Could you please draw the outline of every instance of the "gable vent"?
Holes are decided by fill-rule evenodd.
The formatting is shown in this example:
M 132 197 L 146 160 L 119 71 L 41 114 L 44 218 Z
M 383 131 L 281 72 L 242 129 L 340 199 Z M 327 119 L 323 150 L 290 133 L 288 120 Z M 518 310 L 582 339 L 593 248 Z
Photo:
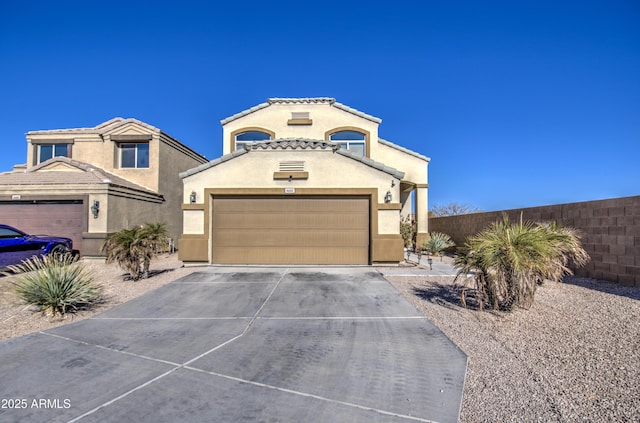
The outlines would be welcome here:
M 305 162 L 303 161 L 283 161 L 279 163 L 279 171 L 284 172 L 303 172 L 305 167 Z

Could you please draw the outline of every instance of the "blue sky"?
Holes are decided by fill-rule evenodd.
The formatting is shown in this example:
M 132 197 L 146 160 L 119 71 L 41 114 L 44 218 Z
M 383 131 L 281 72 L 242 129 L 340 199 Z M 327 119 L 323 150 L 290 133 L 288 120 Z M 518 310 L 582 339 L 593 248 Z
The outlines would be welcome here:
M 275 97 L 333 97 L 342 103 L 381 118 L 380 136 L 429 157 L 430 204 L 467 203 L 485 211 L 626 196 L 640 193 L 640 1 L 574 1 L 375 1 L 324 0 L 320 2 L 278 1 L 211 2 L 181 1 L 64 1 L 5 1 L 0 4 L 0 146 L 0 172 L 26 160 L 26 131 L 92 126 L 117 116 L 136 118 L 158 127 L 212 160 L 221 154 L 221 119 Z

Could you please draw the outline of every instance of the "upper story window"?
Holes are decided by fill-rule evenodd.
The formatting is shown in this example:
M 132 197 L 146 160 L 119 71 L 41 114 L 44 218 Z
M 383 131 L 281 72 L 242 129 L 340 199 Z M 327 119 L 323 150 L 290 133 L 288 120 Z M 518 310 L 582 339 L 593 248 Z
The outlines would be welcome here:
M 51 158 L 60 156 L 65 157 L 69 157 L 70 149 L 68 144 L 39 144 L 37 147 L 38 163 L 41 163 Z
M 354 153 L 359 155 L 366 156 L 366 138 L 365 134 L 355 131 L 348 130 L 346 131 L 342 131 L 336 132 L 330 135 L 330 140 L 341 145 L 341 147 Z
M 249 144 L 255 142 L 259 142 L 269 140 L 271 139 L 271 135 L 267 133 L 259 131 L 248 131 L 237 134 L 235 137 L 235 150 L 242 148 L 245 144 Z
M 120 168 L 149 168 L 149 143 L 125 143 L 119 144 L 120 156 Z

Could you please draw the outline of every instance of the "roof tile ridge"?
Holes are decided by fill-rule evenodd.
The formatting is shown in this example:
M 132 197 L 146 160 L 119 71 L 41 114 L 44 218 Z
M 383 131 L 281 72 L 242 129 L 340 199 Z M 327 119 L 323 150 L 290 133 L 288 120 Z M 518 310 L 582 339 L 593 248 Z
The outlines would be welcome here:
M 339 154 L 352 159 L 360 162 L 366 165 L 389 174 L 400 180 L 404 178 L 405 173 L 399 170 L 367 157 L 360 155 L 348 150 L 342 149 L 335 151 Z
M 269 104 L 280 103 L 327 103 L 334 104 L 336 101 L 336 99 L 332 97 L 274 97 L 266 99 Z
M 336 101 L 336 102 L 332 104 L 334 108 L 335 107 L 353 114 L 379 124 L 382 122 L 382 119 L 366 113 L 359 110 Z
M 250 114 L 254 112 L 269 106 L 270 105 L 268 102 L 264 102 L 259 104 L 248 109 L 246 109 L 221 120 L 220 122 L 224 127 L 224 125 L 237 119 Z
M 397 150 L 416 157 L 426 161 L 429 162 L 431 161 L 430 157 L 421 154 L 407 148 L 403 147 L 388 140 L 382 138 L 378 138 L 378 141 L 382 144 L 388 146 Z
M 28 131 L 27 135 L 51 134 L 58 133 L 62 133 L 66 134 L 71 133 L 100 133 L 101 130 L 125 119 L 121 117 L 115 117 L 92 127 L 63 128 L 55 129 L 48 129 Z

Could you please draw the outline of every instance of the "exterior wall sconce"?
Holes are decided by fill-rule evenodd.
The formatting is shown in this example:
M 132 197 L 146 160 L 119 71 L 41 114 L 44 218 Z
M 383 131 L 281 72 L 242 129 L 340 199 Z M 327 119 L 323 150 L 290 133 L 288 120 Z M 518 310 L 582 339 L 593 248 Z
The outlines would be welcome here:
M 98 200 L 94 200 L 93 204 L 90 208 L 92 214 L 94 219 L 97 219 L 99 214 L 100 208 L 100 203 Z
M 392 195 L 390 191 L 387 191 L 386 195 L 385 193 L 384 202 L 386 203 L 390 203 L 392 200 Z
M 192 191 L 189 198 L 190 198 L 190 203 L 196 203 L 197 195 L 195 191 Z

